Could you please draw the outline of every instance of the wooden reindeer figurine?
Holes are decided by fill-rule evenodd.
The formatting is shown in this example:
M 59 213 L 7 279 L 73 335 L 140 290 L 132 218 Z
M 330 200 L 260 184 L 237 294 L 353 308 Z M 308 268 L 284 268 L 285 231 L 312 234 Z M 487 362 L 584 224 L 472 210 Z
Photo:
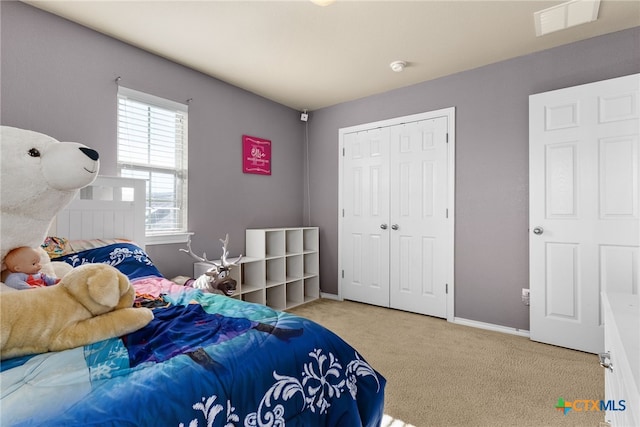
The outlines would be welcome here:
M 190 237 L 187 244 L 188 249 L 178 249 L 181 251 L 189 254 L 190 256 L 198 261 L 213 264 L 213 267 L 209 268 L 206 272 L 197 278 L 187 280 L 184 284 L 207 292 L 220 294 L 228 296 L 232 296 L 236 289 L 238 283 L 230 275 L 231 268 L 239 265 L 242 255 L 232 262 L 227 261 L 228 253 L 227 247 L 229 238 L 227 233 L 224 240 L 219 239 L 223 244 L 223 252 L 219 263 L 215 261 L 206 259 L 206 253 L 203 253 L 203 257 L 199 257 L 192 251 Z

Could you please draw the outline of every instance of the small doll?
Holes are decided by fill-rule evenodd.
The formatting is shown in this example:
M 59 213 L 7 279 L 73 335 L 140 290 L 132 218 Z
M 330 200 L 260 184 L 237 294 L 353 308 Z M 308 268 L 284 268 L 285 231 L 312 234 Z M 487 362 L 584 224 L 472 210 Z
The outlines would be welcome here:
M 40 259 L 40 252 L 34 248 L 28 247 L 19 247 L 10 251 L 5 258 L 5 263 L 10 273 L 6 278 L 5 283 L 6 285 L 15 289 L 30 289 L 36 287 L 50 286 L 59 282 L 59 279 L 46 275 L 40 271 L 42 267 Z

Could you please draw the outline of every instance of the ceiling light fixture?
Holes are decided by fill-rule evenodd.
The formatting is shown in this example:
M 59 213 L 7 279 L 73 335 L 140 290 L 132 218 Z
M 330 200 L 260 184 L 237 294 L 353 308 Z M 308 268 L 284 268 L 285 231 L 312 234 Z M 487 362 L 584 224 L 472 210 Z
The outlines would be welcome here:
M 313 3 L 319 6 L 323 6 L 321 7 L 327 6 L 335 2 L 335 0 L 309 0 Z
M 407 65 L 408 64 L 404 61 L 402 61 L 398 60 L 400 61 L 395 61 L 390 64 L 390 68 L 395 72 L 402 72 Z

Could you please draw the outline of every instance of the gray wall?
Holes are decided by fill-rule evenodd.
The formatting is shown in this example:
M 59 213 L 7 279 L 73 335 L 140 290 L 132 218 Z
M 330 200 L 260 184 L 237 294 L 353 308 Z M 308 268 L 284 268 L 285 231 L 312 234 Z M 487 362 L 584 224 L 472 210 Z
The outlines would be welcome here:
M 251 227 L 302 225 L 303 125 L 297 112 L 288 108 L 105 36 L 19 2 L 1 2 L 1 94 L 0 116 L 2 124 L 43 132 L 61 140 L 81 142 L 99 151 L 101 158 L 101 174 L 116 175 L 116 77 L 121 76 L 121 85 L 180 102 L 193 98 L 189 108 L 189 229 L 196 233 L 192 245 L 197 254 L 206 251 L 210 258 L 220 257 L 221 245 L 218 239 L 230 233 L 230 255 L 244 251 L 244 229 Z M 244 133 L 272 140 L 272 175 L 268 177 L 241 173 L 241 138 Z M 177 249 L 185 245 L 158 245 L 148 247 L 149 254 L 167 277 L 192 273 L 192 260 Z
M 640 27 L 525 56 L 359 100 L 345 103 L 313 112 L 309 125 L 310 153 L 310 187 L 312 222 L 321 227 L 321 274 L 323 291 L 337 293 L 338 243 L 338 129 L 345 127 L 449 107 L 456 107 L 455 288 L 455 316 L 520 329 L 529 330 L 529 309 L 520 302 L 521 288 L 528 286 L 528 96 L 537 93 L 640 72 Z
M 116 90 L 114 79 L 120 75 L 124 86 L 182 102 L 191 97 L 189 130 L 190 148 L 190 229 L 196 233 L 193 244 L 195 250 L 217 257 L 219 246 L 218 238 L 229 232 L 231 254 L 244 251 L 244 229 L 249 227 L 306 225 L 308 217 L 304 179 L 304 127 L 297 112 L 26 5 L 14 2 L 0 2 L 1 25 L 0 114 L 1 124 L 37 130 L 61 139 L 79 141 L 96 148 L 102 155 L 102 174 L 115 174 Z M 500 63 L 313 112 L 308 125 L 309 136 L 311 224 L 321 226 L 321 285 L 323 292 L 337 293 L 338 128 L 449 107 L 456 107 L 456 159 L 455 316 L 521 329 L 529 329 L 528 310 L 520 301 L 520 289 L 528 286 L 528 95 L 535 93 L 640 72 L 640 27 Z M 242 133 L 273 140 L 273 176 L 242 175 L 240 165 Z M 148 251 L 166 276 L 189 273 L 192 261 L 176 249 L 182 245 L 149 246 Z

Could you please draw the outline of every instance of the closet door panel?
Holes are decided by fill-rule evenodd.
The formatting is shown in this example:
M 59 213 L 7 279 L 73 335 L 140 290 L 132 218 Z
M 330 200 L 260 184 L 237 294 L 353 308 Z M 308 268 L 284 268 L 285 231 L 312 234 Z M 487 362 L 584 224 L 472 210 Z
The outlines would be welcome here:
M 393 126 L 390 130 L 390 220 L 391 224 L 390 239 L 390 307 L 442 317 L 446 317 L 446 246 L 447 237 L 446 230 L 447 148 L 446 144 L 447 118 L 432 119 Z
M 382 128 L 368 131 L 356 132 L 345 135 L 345 149 L 343 165 L 343 211 L 343 229 L 347 231 L 343 237 L 345 258 L 343 257 L 344 286 L 342 292 L 344 298 L 377 305 L 389 306 L 389 201 L 388 149 L 389 129 Z

